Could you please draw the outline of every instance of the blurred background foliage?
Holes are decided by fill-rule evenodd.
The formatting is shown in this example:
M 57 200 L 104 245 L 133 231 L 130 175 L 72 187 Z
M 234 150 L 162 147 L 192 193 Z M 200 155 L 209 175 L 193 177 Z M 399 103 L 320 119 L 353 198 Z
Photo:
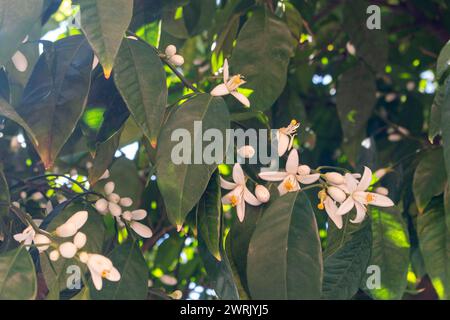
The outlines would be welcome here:
M 248 93 L 253 105 L 248 111 L 227 97 L 233 127 L 272 128 L 284 127 L 294 118 L 301 122 L 301 130 L 293 145 L 300 150 L 301 162 L 314 167 L 321 165 L 340 166 L 361 172 L 362 165 L 388 172 L 376 183 L 388 188 L 398 206 L 391 210 L 370 210 L 371 222 L 357 227 L 344 238 L 338 239 L 332 225 L 328 227 L 325 214 L 317 209 L 316 215 L 325 256 L 332 253 L 337 242 L 353 242 L 352 252 L 367 264 L 381 265 L 382 287 L 376 290 L 367 289 L 365 268 L 351 266 L 347 281 L 352 286 L 347 293 L 331 288 L 323 293 L 329 298 L 390 299 L 448 298 L 450 290 L 450 230 L 446 170 L 441 135 L 445 130 L 440 114 L 433 114 L 431 106 L 438 110 L 449 101 L 444 84 L 447 74 L 437 74 L 436 65 L 440 52 L 450 37 L 449 1 L 388 0 L 360 1 L 328 0 L 163 0 L 135 0 L 130 31 L 161 50 L 174 43 L 187 61 L 179 71 L 198 89 L 209 93 L 220 77 L 219 72 L 225 58 L 230 58 L 231 69 L 251 78 L 251 72 L 265 73 L 264 83 L 253 86 L 266 89 L 253 94 L 251 81 Z M 230 207 L 224 214 L 221 234 L 227 241 L 225 260 L 218 262 L 209 252 L 197 227 L 195 214 L 189 214 L 184 228 L 178 233 L 167 220 L 155 173 L 155 155 L 128 111 L 112 80 L 105 80 L 100 67 L 93 71 L 87 106 L 74 132 L 63 148 L 52 171 L 70 175 L 75 180 L 85 182 L 91 161 L 103 161 L 103 169 L 111 165 L 112 178 L 123 191 L 118 193 L 132 195 L 149 213 L 147 221 L 154 231 L 153 237 L 140 243 L 148 269 L 150 287 L 149 298 L 160 299 L 180 289 L 183 298 L 202 299 L 248 297 L 249 293 L 244 272 L 252 220 L 259 217 L 258 208 L 248 209 L 246 221 L 239 225 Z M 1 120 L 0 156 L 6 178 L 13 185 L 28 177 L 45 173 L 41 160 L 21 128 L 8 120 Z M 30 40 L 52 41 L 80 33 L 75 22 L 78 10 L 70 0 L 46 0 L 47 9 L 21 49 L 33 66 L 39 56 L 39 44 Z M 277 35 L 245 31 L 247 21 L 258 13 L 255 6 L 263 6 L 286 23 L 292 42 L 285 51 L 277 41 Z M 9 63 L 5 72 L 0 71 L 1 96 L 8 96 L 13 107 L 20 100 L 31 71 L 20 73 Z M 167 66 L 168 105 L 174 105 L 191 92 Z M 262 64 L 256 70 L 239 68 L 240 59 L 233 56 L 234 49 L 247 58 L 284 68 L 284 60 L 287 72 L 275 72 L 273 77 Z M 381 30 L 370 30 L 365 27 L 369 3 L 381 7 Z M 36 218 L 41 217 L 43 200 L 29 199 L 26 209 Z M 51 190 L 45 182 L 31 187 L 50 198 Z M 220 165 L 220 173 L 226 176 L 231 174 L 230 166 Z M 91 159 L 94 152 L 104 155 L 107 160 Z M 82 192 L 71 184 L 67 194 Z M 13 200 L 21 196 L 19 190 L 11 190 Z M 313 207 L 317 204 L 316 194 L 310 194 Z M 119 235 L 120 243 L 127 238 L 127 233 Z M 40 289 L 41 298 L 45 296 L 45 289 Z M 269 59 L 279 56 L 281 62 Z M 231 285 L 233 277 L 240 280 Z

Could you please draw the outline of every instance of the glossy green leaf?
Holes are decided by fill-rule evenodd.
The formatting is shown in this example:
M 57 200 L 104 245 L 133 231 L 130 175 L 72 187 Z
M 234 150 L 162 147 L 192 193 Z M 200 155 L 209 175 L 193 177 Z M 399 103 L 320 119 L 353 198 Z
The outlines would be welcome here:
M 250 241 L 247 262 L 247 279 L 252 299 L 316 299 L 320 297 L 322 277 L 322 261 L 321 248 L 317 225 L 313 210 L 307 196 L 302 192 L 296 192 L 287 194 L 275 200 L 265 211 L 258 223 Z
M 31 139 L 35 141 L 35 143 L 37 142 L 36 138 L 34 134 L 31 129 L 24 120 L 15 110 L 12 106 L 1 97 L 0 98 L 0 115 L 5 117 L 15 122 L 25 129 Z
M 126 38 L 123 42 L 117 57 L 117 64 L 114 78 L 117 86 L 129 109 L 135 120 L 155 148 L 156 142 L 163 119 L 167 101 L 166 73 L 160 58 L 156 50 L 142 41 L 138 41 Z
M 441 50 L 437 60 L 436 72 L 437 78 L 439 81 L 444 74 L 445 74 L 448 69 L 450 60 L 450 39 L 444 46 Z
M 442 87 L 438 90 L 444 90 L 444 98 L 440 107 L 441 107 L 440 116 L 441 114 L 441 121 L 440 125 L 442 133 L 442 142 L 444 151 L 445 167 L 447 174 L 450 173 L 450 128 L 449 124 L 450 120 L 450 76 L 444 83 Z
M 157 153 L 156 165 L 158 177 L 157 181 L 166 206 L 168 217 L 171 222 L 179 227 L 183 224 L 186 216 L 199 200 L 206 188 L 212 174 L 216 170 L 217 164 L 204 164 L 200 147 L 205 148 L 209 144 L 202 141 L 203 132 L 209 129 L 215 129 L 225 138 L 225 131 L 229 126 L 229 115 L 227 107 L 222 98 L 212 96 L 208 94 L 201 94 L 183 103 L 171 116 L 166 123 L 161 133 Z M 191 164 L 182 163 L 174 164 L 172 157 L 173 152 L 175 157 L 180 155 L 179 145 L 187 143 L 187 148 L 180 153 L 187 154 L 187 159 Z M 172 134 L 177 129 L 184 135 L 178 140 L 172 141 Z M 194 164 L 194 154 L 199 155 L 198 164 Z M 196 122 L 198 129 L 194 133 L 194 122 Z M 223 154 L 227 150 L 223 147 Z M 200 132 L 200 122 L 202 127 Z
M 221 212 L 222 208 L 220 183 L 217 171 L 213 175 L 204 193 L 197 206 L 197 227 L 205 242 L 208 249 L 215 258 L 220 261 L 221 260 L 220 249 L 221 227 Z
M 445 106 L 444 104 L 450 103 L 446 99 L 448 91 L 449 93 L 450 81 L 450 77 L 447 77 L 443 84 L 439 87 L 435 94 L 435 96 L 431 107 L 429 121 L 428 137 L 431 143 L 437 136 L 442 134 L 441 124 L 442 126 L 442 110 Z
M 369 291 L 371 296 L 377 299 L 389 300 L 396 299 L 401 299 L 406 288 L 407 284 L 407 276 L 409 264 L 410 246 L 407 228 L 399 209 L 395 208 L 387 208 L 369 207 L 372 224 L 372 252 L 369 264 L 380 267 L 380 273 L 381 287 L 377 288 L 364 288 Z
M 419 163 L 414 174 L 413 189 L 415 199 L 419 212 L 423 212 L 426 207 L 433 197 L 443 193 L 447 178 L 445 171 L 445 167 L 443 153 L 441 148 L 437 148 L 426 152 L 425 154 Z
M 371 253 L 372 237 L 370 222 L 367 220 L 360 225 L 354 225 L 349 222 L 351 213 L 345 216 L 343 228 L 340 230 L 331 224 L 328 230 L 328 236 L 327 240 L 329 245 L 325 251 L 324 270 L 322 297 L 325 299 L 339 300 L 350 299 L 355 295 L 366 272 Z
M 242 28 L 238 37 L 236 46 L 232 54 L 232 58 L 230 62 L 231 74 L 240 74 L 244 76 L 247 82 L 243 87 L 253 90 L 249 98 L 252 110 L 265 110 L 269 108 L 281 94 L 285 86 L 287 77 L 287 69 L 290 58 L 293 54 L 295 40 L 291 35 L 289 29 L 285 23 L 277 17 L 268 11 L 263 9 L 256 9 Z
M 35 268 L 30 255 L 24 246 L 19 248 L 9 251 L 0 255 L 0 300 L 31 300 L 35 298 L 37 291 L 37 282 Z
M 0 65 L 5 65 L 14 54 L 35 24 L 40 21 L 43 8 L 43 0 L 17 0 L 13 1 L 7 0 L 0 0 L 0 43 L 2 44 L 0 47 Z
M 127 241 L 114 249 L 109 257 L 122 276 L 118 282 L 112 282 L 105 279 L 103 281 L 103 288 L 99 291 L 92 286 L 90 289 L 90 294 L 93 300 L 142 300 L 147 297 L 148 283 L 148 268 L 140 250 L 138 242 Z
M 131 21 L 133 9 L 133 0 L 79 0 L 80 8 L 82 29 L 102 65 L 106 79 L 109 78 L 126 31 Z
M 40 56 L 27 85 L 20 105 L 17 110 L 19 114 L 30 127 L 39 142 L 35 146 L 46 168 L 51 167 L 61 149 L 74 130 L 83 112 L 85 106 L 90 83 L 90 78 L 93 54 L 85 38 L 81 36 L 73 36 L 58 41 Z
M 441 198 L 436 198 L 429 204 L 424 212 L 418 216 L 417 223 L 417 231 L 421 250 L 427 272 L 440 299 L 450 299 L 450 215 L 445 212 L 443 203 Z
M 6 179 L 2 170 L 0 170 L 0 226 L 2 223 L 4 218 L 8 216 L 10 204 L 10 195 L 8 185 Z

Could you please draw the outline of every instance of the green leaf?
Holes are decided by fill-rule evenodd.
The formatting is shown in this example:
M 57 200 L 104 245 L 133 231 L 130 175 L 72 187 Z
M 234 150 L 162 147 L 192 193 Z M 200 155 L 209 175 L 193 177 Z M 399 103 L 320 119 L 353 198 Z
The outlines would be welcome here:
M 103 281 L 103 287 L 101 291 L 96 290 L 92 285 L 90 289 L 90 294 L 93 300 L 141 300 L 146 299 L 148 287 L 148 268 L 140 250 L 138 242 L 127 241 L 127 242 L 115 248 L 109 257 L 122 276 L 118 282 L 112 282 L 105 279 Z
M 346 70 L 341 76 L 338 83 L 336 102 L 337 109 L 341 124 L 345 139 L 350 140 L 358 138 L 361 133 L 365 133 L 367 122 L 372 113 L 373 108 L 376 102 L 376 91 L 375 78 L 371 72 L 362 64 L 358 64 L 350 69 Z M 361 141 L 358 141 L 358 148 Z
M 24 246 L 22 246 L 14 250 L 9 251 L 0 255 L 0 300 L 31 300 L 35 298 L 37 293 L 37 282 L 35 268 L 30 255 Z
M 413 187 L 413 191 L 417 207 L 421 214 L 424 210 L 433 197 L 443 193 L 447 178 L 444 168 L 445 168 L 443 153 L 442 148 L 438 148 L 426 152 L 425 154 L 418 164 L 414 174 Z
M 10 104 L 1 97 L 0 98 L 0 115 L 5 117 L 15 122 L 25 129 L 28 134 L 35 144 L 37 140 L 34 134 L 31 129 L 18 113 L 15 110 Z
M 250 242 L 247 263 L 247 279 L 252 299 L 316 299 L 320 297 L 322 277 L 322 263 L 321 248 L 317 225 L 313 210 L 307 196 L 302 192 L 287 194 L 275 200 L 265 211 L 257 225 Z
M 12 57 L 35 24 L 40 21 L 43 8 L 43 0 L 35 0 L 31 1 L 27 0 L 17 0 L 13 1 L 7 0 L 0 0 L 0 43 L 2 44 L 0 47 L 0 65 L 5 65 L 10 59 Z
M 358 290 L 362 279 L 365 274 L 371 253 L 372 239 L 371 229 L 369 220 L 367 218 L 361 225 L 354 225 L 350 223 L 350 213 L 344 217 L 344 224 L 341 230 L 337 229 L 334 225 L 330 224 L 327 241 L 329 245 L 325 251 L 323 286 L 323 290 L 322 295 L 324 299 L 333 299 L 338 300 L 351 299 Z
M 158 178 L 157 182 L 165 203 L 169 220 L 180 229 L 187 215 L 200 199 L 206 188 L 212 174 L 217 169 L 217 164 L 204 164 L 200 147 L 209 145 L 202 141 L 203 132 L 209 129 L 215 129 L 225 137 L 225 131 L 229 126 L 229 114 L 224 100 L 219 97 L 213 97 L 208 94 L 200 94 L 184 103 L 171 115 L 161 132 L 157 153 L 156 164 Z M 177 157 L 180 144 L 188 146 L 180 153 L 188 156 L 188 161 L 192 164 L 175 164 L 172 159 L 172 151 Z M 172 140 L 172 133 L 177 129 L 182 130 L 183 135 L 180 142 Z M 201 159 L 199 164 L 194 164 L 193 158 L 196 150 Z M 194 133 L 194 121 L 198 125 L 201 120 L 202 132 L 198 129 Z M 225 155 L 225 145 L 223 149 Z
M 450 126 L 448 125 L 450 120 L 450 76 L 445 82 L 441 90 L 445 91 L 444 95 L 444 99 L 441 105 L 441 121 L 440 125 L 442 132 L 442 142 L 444 150 L 445 167 L 448 175 L 450 172 Z
M 409 264 L 410 245 L 406 225 L 401 215 L 401 211 L 397 208 L 387 208 L 369 207 L 372 223 L 372 252 L 369 265 L 374 265 L 380 267 L 381 284 L 381 288 L 370 289 L 366 288 L 374 298 L 388 300 L 397 299 L 401 299 L 406 288 L 407 284 L 407 276 Z
M 441 77 L 445 74 L 448 69 L 450 60 L 450 39 L 444 46 L 441 50 L 441 51 L 438 57 L 437 62 L 436 70 L 437 80 L 441 80 Z
M 220 249 L 221 227 L 221 211 L 222 209 L 220 184 L 218 171 L 212 176 L 205 192 L 197 205 L 197 223 L 198 229 L 204 240 L 208 249 L 215 258 L 220 261 L 221 260 Z
M 285 23 L 270 12 L 263 9 L 256 9 L 240 31 L 230 64 L 231 74 L 242 74 L 248 82 L 243 87 L 253 90 L 249 98 L 252 110 L 265 110 L 269 108 L 281 94 L 285 86 L 287 77 L 287 68 L 296 42 L 290 33 L 289 29 Z
M 417 231 L 421 250 L 427 272 L 440 299 L 450 299 L 450 215 L 445 212 L 443 203 L 441 199 L 433 199 L 424 212 L 418 216 L 417 223 Z
M 447 102 L 446 100 L 447 94 L 450 90 L 449 91 L 450 83 L 450 77 L 447 77 L 443 84 L 439 86 L 439 87 L 435 94 L 431 108 L 430 112 L 429 123 L 428 138 L 432 144 L 435 137 L 442 134 L 441 124 L 442 120 L 442 110 Z
M 155 50 L 147 44 L 142 41 L 138 41 L 130 39 L 125 39 L 118 53 L 114 79 L 116 84 L 130 111 L 136 121 L 153 146 L 156 147 L 156 142 L 164 117 L 164 113 L 167 102 L 167 98 L 166 73 L 160 58 Z
M 39 143 L 35 146 L 46 168 L 51 167 L 61 149 L 74 130 L 78 121 L 83 113 L 90 84 L 90 78 L 93 54 L 85 38 L 81 36 L 72 36 L 58 41 L 41 55 L 34 69 L 23 95 L 22 101 L 17 111 L 34 133 Z
M 115 62 L 116 57 L 127 29 L 131 21 L 133 9 L 133 0 L 79 0 L 80 8 L 82 30 L 95 52 L 104 70 L 105 77 L 109 78 Z
M 10 195 L 8 185 L 6 179 L 2 170 L 0 170 L 0 227 L 3 222 L 3 219 L 8 216 L 9 212 L 10 202 Z

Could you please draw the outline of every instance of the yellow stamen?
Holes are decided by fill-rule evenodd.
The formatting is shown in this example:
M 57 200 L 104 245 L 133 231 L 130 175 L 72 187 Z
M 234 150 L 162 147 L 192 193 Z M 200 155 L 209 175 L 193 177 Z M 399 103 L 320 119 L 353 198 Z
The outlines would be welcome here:
M 103 270 L 101 274 L 101 277 L 104 278 L 105 278 L 109 275 L 109 271 L 107 270 Z
M 375 200 L 373 195 L 369 193 L 368 193 L 366 197 L 367 202 L 371 202 Z
M 284 185 L 286 189 L 286 190 L 290 191 L 294 189 L 294 187 L 293 183 L 289 180 L 287 180 L 284 184 Z
M 234 207 L 237 205 L 238 201 L 237 197 L 234 195 L 233 194 L 230 198 L 231 205 Z
M 235 75 L 237 76 L 233 76 L 232 79 L 232 83 L 235 85 L 240 85 L 242 82 L 241 75 Z
M 290 124 L 293 126 L 294 126 L 298 123 L 297 120 L 293 119 L 292 119 Z
M 324 205 L 322 201 L 317 205 L 317 207 L 319 210 L 323 210 L 324 209 Z

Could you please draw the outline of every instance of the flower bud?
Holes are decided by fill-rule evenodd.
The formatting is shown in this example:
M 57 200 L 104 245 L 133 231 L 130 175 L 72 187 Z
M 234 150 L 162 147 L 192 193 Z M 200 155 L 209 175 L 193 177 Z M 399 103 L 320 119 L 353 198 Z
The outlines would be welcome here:
M 51 261 L 57 261 L 59 259 L 60 255 L 58 250 L 54 250 L 50 252 L 49 257 Z
M 83 251 L 79 253 L 79 258 L 82 263 L 87 263 L 89 259 L 89 254 L 87 252 Z
M 160 281 L 164 284 L 171 286 L 175 286 L 177 283 L 178 282 L 176 278 L 169 275 L 163 275 L 160 277 Z
M 139 235 L 144 238 L 151 238 L 153 234 L 152 230 L 147 226 L 141 223 L 134 221 L 133 220 L 130 224 L 130 227 Z
M 129 211 L 125 211 L 124 213 L 123 211 L 122 218 L 127 221 L 131 221 L 132 219 L 132 213 Z
M 66 223 L 71 223 L 75 225 L 77 230 L 79 230 L 86 222 L 88 218 L 88 212 L 84 210 L 82 211 L 78 211 L 67 220 Z
M 176 54 L 177 50 L 176 46 L 174 45 L 168 45 L 165 50 L 165 54 L 170 57 L 171 57 Z
M 99 199 L 95 204 L 95 207 L 98 212 L 102 214 L 106 213 L 108 209 L 108 202 L 107 200 L 102 198 L 103 199 Z
M 109 201 L 117 204 L 119 203 L 121 198 L 120 197 L 118 194 L 114 193 L 110 194 L 108 197 Z
M 297 173 L 300 175 L 309 175 L 311 171 L 311 168 L 307 165 L 300 165 L 297 170 Z
M 134 220 L 138 221 L 144 219 L 147 215 L 147 211 L 143 209 L 137 209 L 139 210 L 134 210 L 131 212 L 132 218 L 132 220 Z
M 247 145 L 240 147 L 237 151 L 238 155 L 242 157 L 243 158 L 252 158 L 255 154 L 255 150 L 252 146 L 248 145 Z
M 325 178 L 328 182 L 329 182 L 336 185 L 344 184 L 345 183 L 345 179 L 344 176 L 339 173 L 335 172 L 329 172 L 324 174 Z
M 111 181 L 107 183 L 106 183 L 104 187 L 105 194 L 108 195 L 109 195 L 113 193 L 115 188 L 115 183 Z
M 110 173 L 109 170 L 106 170 L 103 174 L 99 179 L 100 180 L 108 179 L 110 177 Z
M 387 173 L 391 171 L 393 169 L 387 168 L 383 168 L 376 170 L 374 174 L 376 178 L 380 179 L 384 177 Z
M 46 236 L 42 234 L 36 234 L 33 240 L 37 248 L 40 253 L 45 251 L 48 249 L 51 242 L 51 240 Z
M 130 207 L 133 203 L 132 199 L 128 197 L 123 197 L 125 198 L 121 198 L 119 203 L 120 203 L 121 206 L 126 207 Z
M 121 207 L 118 204 L 111 202 L 108 203 L 108 208 L 111 214 L 116 217 L 121 215 L 122 211 Z
M 75 225 L 74 223 L 65 223 L 56 228 L 55 233 L 58 237 L 64 238 L 73 236 L 78 230 Z
M 340 203 L 341 203 L 346 200 L 346 195 L 342 190 L 337 187 L 333 186 L 331 186 L 327 188 L 327 193 L 336 201 Z
M 62 257 L 69 259 L 74 257 L 77 251 L 77 247 L 71 242 L 65 242 L 59 246 L 59 251 Z
M 387 196 L 389 194 L 389 190 L 387 188 L 383 187 L 378 187 L 374 190 L 375 192 L 376 193 L 377 193 L 381 195 Z
M 402 135 L 395 133 L 391 134 L 388 135 L 388 140 L 391 142 L 397 142 L 402 140 L 403 139 Z
M 184 63 L 184 58 L 180 55 L 175 55 L 173 56 L 168 60 L 174 65 L 177 66 L 182 66 Z
M 86 244 L 87 240 L 87 238 L 85 234 L 81 232 L 78 232 L 75 236 L 73 241 L 75 246 L 79 249 L 81 249 Z
M 264 203 L 268 202 L 270 199 L 270 193 L 266 187 L 262 185 L 257 185 L 255 188 L 255 195 L 258 200 Z

